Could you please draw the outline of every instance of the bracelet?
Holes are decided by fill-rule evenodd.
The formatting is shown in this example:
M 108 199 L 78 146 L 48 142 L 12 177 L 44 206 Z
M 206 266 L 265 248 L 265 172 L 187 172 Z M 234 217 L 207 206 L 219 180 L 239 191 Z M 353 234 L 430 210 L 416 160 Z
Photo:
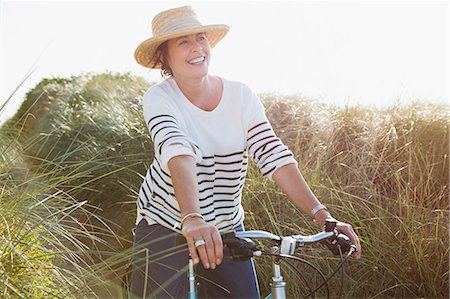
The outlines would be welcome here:
M 184 216 L 181 220 L 180 223 L 180 227 L 182 228 L 184 222 L 189 218 L 196 218 L 194 217 L 202 218 L 205 222 L 205 220 L 202 214 L 195 212 L 191 213 L 189 213 Z
M 326 206 L 323 206 L 325 205 L 319 203 L 319 204 L 316 205 L 311 211 L 311 215 L 314 220 L 314 218 L 315 214 L 318 214 L 316 213 L 323 209 L 327 210 Z

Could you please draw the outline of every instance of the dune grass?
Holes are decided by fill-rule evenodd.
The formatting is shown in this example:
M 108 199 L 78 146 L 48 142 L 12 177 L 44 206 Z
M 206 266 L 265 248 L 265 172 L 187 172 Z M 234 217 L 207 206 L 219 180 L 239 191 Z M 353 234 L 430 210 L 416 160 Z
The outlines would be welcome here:
M 131 233 L 135 217 L 135 200 L 142 178 L 152 158 L 152 148 L 141 112 L 140 97 L 149 84 L 142 79 L 128 74 L 108 74 L 89 74 L 67 78 L 45 79 L 29 92 L 19 112 L 0 129 L 2 158 L 0 162 L 0 297 L 67 298 L 119 298 L 129 269 Z M 351 261 L 346 269 L 347 276 L 343 296 L 347 298 L 448 298 L 448 196 L 449 106 L 416 104 L 378 109 L 349 107 L 341 108 L 332 107 L 300 97 L 265 94 L 262 98 L 275 131 L 292 150 L 306 179 L 317 196 L 337 218 L 352 223 L 360 235 L 363 248 L 363 259 Z M 318 228 L 304 215 L 299 213 L 274 184 L 262 178 L 251 164 L 244 192 L 245 223 L 247 229 L 263 229 L 282 234 L 317 232 Z M 340 262 L 324 248 L 318 246 L 299 253 L 328 273 Z M 266 267 L 267 261 L 256 262 L 263 293 L 267 293 L 270 270 Z M 333 296 L 338 295 L 339 279 L 332 279 Z M 292 298 L 300 296 L 303 291 L 295 287 L 290 290 Z
M 1 127 L 1 174 L 0 213 L 2 220 L 0 225 L 0 265 L 1 297 L 46 298 L 116 297 L 120 295 L 123 275 L 129 268 L 131 226 L 134 221 L 131 207 L 135 202 L 127 197 L 138 188 L 139 175 L 138 170 L 145 168 L 145 157 L 152 153 L 147 148 L 148 140 L 135 137 L 144 135 L 140 119 L 135 115 L 136 123 L 129 122 L 130 116 L 113 112 L 139 113 L 137 95 L 141 92 L 139 84 L 148 84 L 141 80 L 116 85 L 121 80 L 132 80 L 128 75 L 118 76 L 110 74 L 96 76 L 88 75 L 66 79 L 45 79 L 27 94 L 27 98 L 16 115 Z M 111 107 L 110 96 L 115 96 L 118 105 L 122 99 L 122 106 Z M 124 98 L 130 96 L 127 86 L 136 91 L 136 98 Z M 124 197 L 115 197 L 117 189 L 122 189 L 118 194 Z M 107 95 L 100 99 L 99 94 Z M 85 98 L 92 100 L 86 103 Z M 135 185 L 129 185 L 134 180 Z
M 353 108 L 335 109 L 306 103 L 296 104 L 295 100 L 274 98 L 269 95 L 265 97 L 267 110 L 281 137 L 294 150 L 305 177 L 315 193 L 329 208 L 336 217 L 353 224 L 362 238 L 363 260 L 351 261 L 349 269 L 351 284 L 347 285 L 346 296 L 355 298 L 386 297 L 444 298 L 448 296 L 448 147 L 448 107 L 416 104 L 406 107 L 397 107 L 375 110 Z M 247 197 L 247 211 L 252 211 L 247 219 L 253 227 L 262 227 L 284 233 L 299 231 L 312 231 L 309 221 L 292 207 L 273 185 L 263 181 L 257 177 L 250 180 Z

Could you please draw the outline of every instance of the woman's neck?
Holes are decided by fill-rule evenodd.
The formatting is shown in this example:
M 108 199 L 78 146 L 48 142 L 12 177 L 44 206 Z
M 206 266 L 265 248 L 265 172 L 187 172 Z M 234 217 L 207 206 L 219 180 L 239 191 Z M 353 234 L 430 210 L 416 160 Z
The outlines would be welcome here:
M 193 96 L 194 97 L 201 97 L 210 90 L 212 89 L 212 80 L 213 82 L 212 76 L 208 75 L 207 76 L 200 78 L 188 78 L 190 79 L 175 77 L 174 78 L 178 86 L 185 95 Z
M 208 75 L 199 79 L 181 80 L 175 76 L 174 79 L 182 92 L 189 101 L 196 106 L 204 110 L 211 111 L 217 106 L 220 101 L 222 95 L 223 87 L 220 78 L 214 76 Z

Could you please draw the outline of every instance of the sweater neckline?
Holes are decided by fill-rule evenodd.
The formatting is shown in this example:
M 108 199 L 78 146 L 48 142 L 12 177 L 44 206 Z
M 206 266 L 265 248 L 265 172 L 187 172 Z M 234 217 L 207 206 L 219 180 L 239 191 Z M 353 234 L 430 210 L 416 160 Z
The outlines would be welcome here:
M 175 88 L 176 91 L 179 95 L 182 101 L 187 108 L 197 113 L 205 115 L 211 115 L 216 114 L 223 110 L 224 102 L 226 98 L 225 93 L 226 95 L 227 88 L 225 80 L 222 77 L 216 76 L 221 80 L 222 84 L 222 94 L 220 100 L 218 104 L 213 110 L 209 111 L 200 108 L 192 103 L 183 93 L 179 87 L 176 81 L 172 78 L 170 78 L 171 82 Z

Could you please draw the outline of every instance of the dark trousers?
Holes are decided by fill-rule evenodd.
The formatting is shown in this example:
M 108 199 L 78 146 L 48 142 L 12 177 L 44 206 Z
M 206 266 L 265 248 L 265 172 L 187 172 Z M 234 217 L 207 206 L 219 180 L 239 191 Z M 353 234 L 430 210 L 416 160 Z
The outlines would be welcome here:
M 131 287 L 132 298 L 186 298 L 189 290 L 188 273 L 188 252 L 186 244 L 177 245 L 177 239 L 180 235 L 160 225 L 147 225 L 146 220 L 141 220 L 135 229 L 134 246 L 133 269 Z M 206 269 L 199 263 L 195 268 L 197 286 L 197 298 L 259 298 L 259 289 L 252 260 L 235 262 L 225 251 L 223 262 L 214 269 Z

